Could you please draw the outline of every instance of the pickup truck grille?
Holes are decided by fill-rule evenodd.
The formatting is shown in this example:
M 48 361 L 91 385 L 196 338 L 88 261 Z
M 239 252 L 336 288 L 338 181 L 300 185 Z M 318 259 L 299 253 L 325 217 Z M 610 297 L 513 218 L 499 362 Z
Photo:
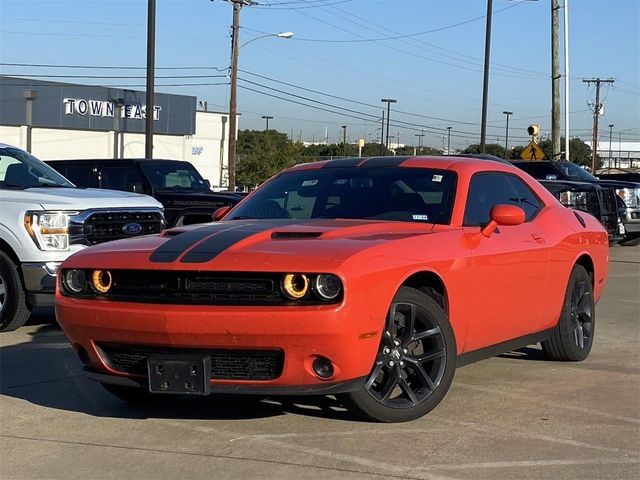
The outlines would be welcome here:
M 97 212 L 92 214 L 85 220 L 83 229 L 85 238 L 89 245 L 93 245 L 119 239 L 128 238 L 135 236 L 159 233 L 162 229 L 164 225 L 162 214 L 158 212 L 144 212 L 128 211 L 126 212 Z

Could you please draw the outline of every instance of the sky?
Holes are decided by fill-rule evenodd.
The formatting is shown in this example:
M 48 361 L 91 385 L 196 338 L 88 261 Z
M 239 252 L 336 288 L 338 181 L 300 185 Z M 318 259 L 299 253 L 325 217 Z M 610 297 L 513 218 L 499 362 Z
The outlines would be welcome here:
M 451 126 L 451 146 L 458 149 L 479 141 L 481 114 L 484 46 L 487 0 L 262 0 L 241 10 L 238 105 L 240 129 L 264 129 L 263 115 L 272 116 L 269 127 L 305 140 L 340 140 L 342 125 L 347 125 L 348 141 L 379 139 L 382 98 L 393 98 L 390 133 L 402 143 L 416 145 L 421 137 L 424 144 L 441 148 Z M 73 83 L 128 87 L 145 90 L 147 0 L 0 0 L 0 73 Z M 582 82 L 586 78 L 616 79 L 614 84 L 601 87 L 604 112 L 600 117 L 600 140 L 608 141 L 611 123 L 614 141 L 640 141 L 640 0 L 569 0 L 570 108 L 571 136 L 591 140 L 595 87 Z M 509 121 L 510 145 L 527 143 L 526 126 L 539 123 L 543 137 L 551 128 L 551 0 L 493 0 L 487 143 L 504 143 L 506 111 L 514 112 Z M 232 5 L 224 0 L 157 0 L 156 88 L 158 92 L 192 95 L 207 103 L 209 110 L 228 111 Z M 294 32 L 293 39 L 276 38 L 276 32 Z

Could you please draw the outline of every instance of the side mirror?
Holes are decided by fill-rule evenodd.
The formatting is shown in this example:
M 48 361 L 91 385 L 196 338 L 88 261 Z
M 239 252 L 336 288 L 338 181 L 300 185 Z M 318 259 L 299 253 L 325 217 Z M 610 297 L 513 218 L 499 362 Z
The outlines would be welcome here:
M 218 208 L 212 215 L 213 221 L 219 221 L 230 211 L 232 207 L 230 206 L 226 206 Z
M 204 183 L 208 186 L 207 187 L 211 188 L 211 184 L 209 180 L 208 179 L 204 179 Z
M 557 175 L 553 174 L 546 174 L 545 179 L 548 180 L 556 180 L 558 179 Z
M 481 231 L 485 237 L 490 237 L 498 226 L 514 226 L 524 223 L 526 216 L 524 210 L 518 206 L 502 204 L 494 206 L 490 213 L 490 221 Z

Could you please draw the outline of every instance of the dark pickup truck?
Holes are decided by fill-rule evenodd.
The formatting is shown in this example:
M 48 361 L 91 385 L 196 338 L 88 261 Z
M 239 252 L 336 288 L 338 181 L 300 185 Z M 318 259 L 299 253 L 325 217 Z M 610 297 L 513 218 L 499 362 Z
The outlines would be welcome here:
M 243 197 L 230 193 L 217 193 L 210 190 L 210 186 L 191 163 L 185 161 L 148 159 L 80 159 L 78 160 L 51 160 L 46 162 L 77 186 L 89 188 L 101 188 L 142 193 L 152 196 L 163 205 L 167 225 L 171 227 L 210 222 L 213 214 L 218 208 L 237 204 Z
M 640 183 L 636 182 L 598 178 L 576 164 L 562 161 L 516 161 L 512 163 L 540 181 L 568 181 L 589 183 L 601 187 L 605 193 L 603 206 L 607 210 L 611 209 L 610 204 L 617 206 L 617 213 L 621 222 L 618 232 L 623 235 L 625 240 L 634 240 L 640 236 Z

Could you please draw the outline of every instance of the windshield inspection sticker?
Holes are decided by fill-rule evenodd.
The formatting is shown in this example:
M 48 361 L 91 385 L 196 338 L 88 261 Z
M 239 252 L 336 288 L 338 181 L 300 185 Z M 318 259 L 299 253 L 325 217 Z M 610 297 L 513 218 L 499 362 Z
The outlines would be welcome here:
M 318 180 L 317 179 L 313 179 L 311 180 L 307 180 L 303 181 L 302 186 L 303 187 L 315 186 L 318 182 Z
M 433 175 L 432 180 L 434 182 L 438 182 L 438 183 L 442 181 L 443 177 L 442 175 L 439 175 L 435 174 L 437 175 Z
M 428 220 L 428 215 L 420 214 L 414 214 L 416 215 L 412 215 L 413 220 L 429 221 Z

